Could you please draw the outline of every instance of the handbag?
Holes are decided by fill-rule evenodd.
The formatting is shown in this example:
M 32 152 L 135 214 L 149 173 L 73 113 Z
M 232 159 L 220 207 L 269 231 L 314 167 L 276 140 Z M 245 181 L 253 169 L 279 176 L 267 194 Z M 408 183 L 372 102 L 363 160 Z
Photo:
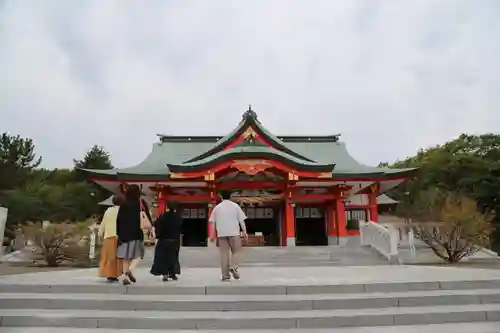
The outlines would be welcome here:
M 144 209 L 145 209 L 142 203 L 142 200 L 140 200 L 140 226 L 142 230 L 150 230 L 152 229 L 152 225 Z

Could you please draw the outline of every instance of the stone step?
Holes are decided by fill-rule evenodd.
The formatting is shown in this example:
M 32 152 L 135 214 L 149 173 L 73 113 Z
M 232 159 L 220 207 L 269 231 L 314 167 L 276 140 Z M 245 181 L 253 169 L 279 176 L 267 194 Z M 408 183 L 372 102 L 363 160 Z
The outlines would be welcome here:
M 49 293 L 0 293 L 1 300 L 0 309 L 66 309 L 130 311 L 138 310 L 145 311 L 266 311 L 312 310 L 356 309 L 399 307 L 482 304 L 500 304 L 500 289 L 472 290 L 444 290 L 380 293 L 334 294 L 257 295 L 148 295 L 126 294 L 67 294 Z
M 351 266 L 347 267 L 306 267 L 300 268 L 250 267 L 242 269 L 243 280 L 224 283 L 219 280 L 220 270 L 207 268 L 188 268 L 183 270 L 180 281 L 163 283 L 160 278 L 151 276 L 146 268 L 136 270 L 138 283 L 125 288 L 119 284 L 111 285 L 96 277 L 95 269 L 26 274 L 0 277 L 0 320 L 0 326 L 8 329 L 16 327 L 45 327 L 88 328 L 89 332 L 107 329 L 130 329 L 122 333 L 129 333 L 136 329 L 189 330 L 212 329 L 240 331 L 244 329 L 294 329 L 290 333 L 316 328 L 367 327 L 369 333 L 377 326 L 398 326 L 454 323 L 495 323 L 500 328 L 500 271 L 431 267 L 381 266 L 371 267 Z M 474 328 L 467 332 L 481 332 Z
M 274 261 L 254 261 L 256 262 L 248 261 L 241 264 L 240 267 L 307 267 L 314 267 L 337 266 L 342 266 L 343 264 L 339 261 L 326 261 L 314 260 L 302 261 L 296 260 L 298 261 L 282 261 L 278 262 Z M 218 268 L 218 264 L 213 262 L 199 262 L 194 264 L 183 264 L 182 268 L 190 268 L 194 267 L 199 268 Z M 375 266 L 388 265 L 387 261 L 377 263 L 369 262 L 358 264 L 358 266 Z M 152 267 L 152 261 L 145 261 L 140 264 L 141 267 Z
M 238 333 L 423 333 L 499 333 L 499 328 L 498 323 L 490 323 L 487 322 L 483 323 L 438 324 L 424 325 L 389 326 L 377 327 L 359 327 L 316 329 L 305 329 L 263 330 L 238 330 Z M 97 329 L 79 328 L 36 327 L 16 327 L 0 328 L 0 333 L 163 333 L 166 331 L 161 329 L 143 330 L 115 329 L 107 329 L 101 328 Z M 215 333 L 220 332 L 215 330 L 169 330 L 168 333 Z
M 241 255 L 241 267 L 264 266 L 293 267 L 302 266 L 312 267 L 315 266 L 345 266 L 388 265 L 387 260 L 379 256 L 376 252 L 366 248 L 360 247 L 347 247 L 335 246 L 313 247 L 306 246 L 290 247 L 269 247 L 245 247 Z M 180 261 L 182 267 L 218 267 L 219 263 L 219 253 L 217 248 L 199 248 L 183 247 L 180 251 Z M 140 267 L 151 267 L 154 253 L 153 248 L 147 248 L 145 259 L 140 263 Z
M 374 326 L 415 325 L 469 322 L 500 322 L 500 304 L 486 304 L 474 305 L 456 305 L 384 308 L 371 309 L 276 311 L 216 311 L 197 312 L 187 311 L 125 311 L 79 310 L 12 309 L 0 310 L 1 327 L 58 327 L 91 328 L 162 329 L 166 330 L 175 329 L 209 329 L 213 330 L 268 329 L 317 328 L 328 328 Z
M 330 294 L 390 292 L 445 290 L 495 289 L 500 288 L 500 280 L 495 279 L 487 280 L 439 281 L 407 282 L 378 282 L 353 284 L 317 285 L 313 284 L 307 285 L 258 285 L 246 284 L 242 281 L 234 281 L 234 283 L 214 285 L 183 285 L 181 281 L 164 283 L 155 285 L 144 285 L 138 284 L 125 287 L 119 284 L 96 283 L 92 284 L 77 284 L 76 280 L 73 284 L 47 283 L 34 284 L 32 280 L 23 281 L 20 279 L 18 284 L 6 282 L 0 284 L 0 293 L 69 293 L 76 294 L 85 293 L 98 294 L 102 293 L 109 294 L 135 294 L 194 295 L 281 295 L 304 294 Z

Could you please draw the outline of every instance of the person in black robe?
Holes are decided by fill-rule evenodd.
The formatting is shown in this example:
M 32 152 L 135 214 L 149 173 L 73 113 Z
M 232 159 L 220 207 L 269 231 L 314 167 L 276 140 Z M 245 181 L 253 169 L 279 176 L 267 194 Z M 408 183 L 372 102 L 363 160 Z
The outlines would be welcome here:
M 160 215 L 155 222 L 154 225 L 157 242 L 155 248 L 153 265 L 150 271 L 151 274 L 156 276 L 163 275 L 163 281 L 168 281 L 168 279 L 176 280 L 178 279 L 177 275 L 181 273 L 179 260 L 180 240 L 181 236 L 182 218 L 176 207 L 176 204 L 172 202 L 167 202 L 167 206 L 168 210 Z

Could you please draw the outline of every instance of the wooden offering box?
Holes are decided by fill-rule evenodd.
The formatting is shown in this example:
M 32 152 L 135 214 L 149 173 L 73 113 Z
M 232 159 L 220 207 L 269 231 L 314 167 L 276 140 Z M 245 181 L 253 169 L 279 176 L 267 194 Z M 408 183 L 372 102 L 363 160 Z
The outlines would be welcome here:
M 260 236 L 253 235 L 249 235 L 248 237 L 248 241 L 245 242 L 243 239 L 244 245 L 245 246 L 261 246 L 265 245 L 265 240 L 264 236 L 260 235 Z

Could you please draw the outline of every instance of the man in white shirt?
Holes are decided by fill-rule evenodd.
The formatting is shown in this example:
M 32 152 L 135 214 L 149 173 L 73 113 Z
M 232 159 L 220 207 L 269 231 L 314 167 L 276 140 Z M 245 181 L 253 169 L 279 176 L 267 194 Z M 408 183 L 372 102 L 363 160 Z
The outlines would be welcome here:
M 230 280 L 231 275 L 236 279 L 240 279 L 240 275 L 238 271 L 239 253 L 242 247 L 241 238 L 241 232 L 246 241 L 248 238 L 245 222 L 246 216 L 238 204 L 230 200 L 230 192 L 224 191 L 220 193 L 222 200 L 213 210 L 209 220 L 212 224 L 210 236 L 210 241 L 215 242 L 216 229 L 219 243 L 220 257 L 221 263 L 222 281 L 226 282 Z

